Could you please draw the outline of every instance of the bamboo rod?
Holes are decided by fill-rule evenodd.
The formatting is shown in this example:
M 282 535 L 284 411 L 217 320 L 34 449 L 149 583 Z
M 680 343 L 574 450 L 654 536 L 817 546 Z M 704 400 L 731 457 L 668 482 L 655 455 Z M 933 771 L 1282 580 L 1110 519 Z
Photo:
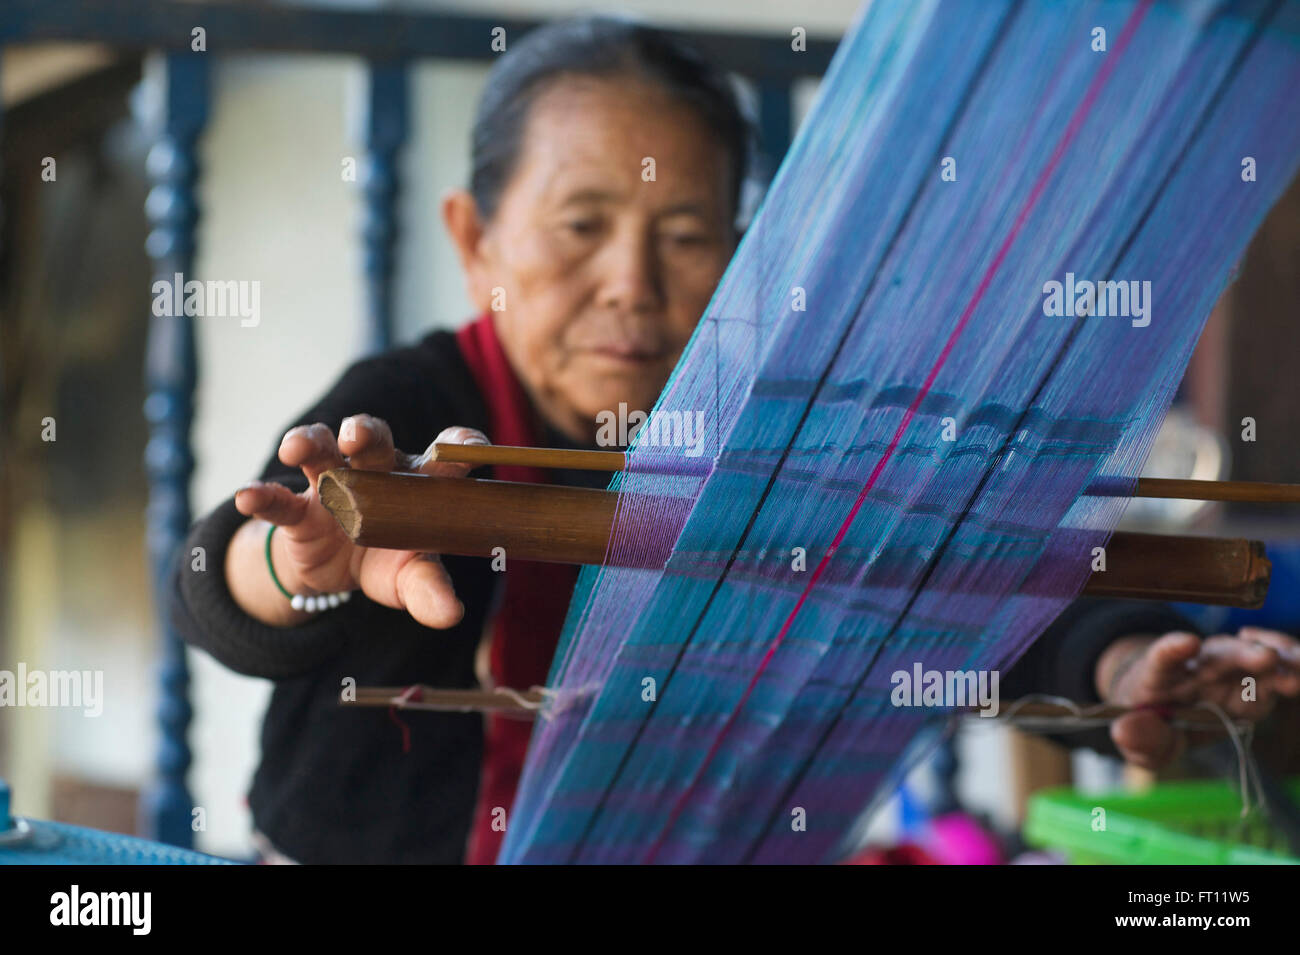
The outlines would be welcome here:
M 551 485 L 488 481 L 347 469 L 327 470 L 318 481 L 319 497 L 351 539 L 366 546 L 490 558 L 495 547 L 504 547 L 511 559 L 599 565 L 604 561 L 618 495 L 606 491 Z
M 510 559 L 582 564 L 642 567 L 662 567 L 679 528 L 659 527 L 647 534 L 622 533 L 611 546 L 611 535 L 620 498 L 617 492 L 545 485 L 345 469 L 334 469 L 320 476 L 319 496 L 352 540 L 366 546 L 489 558 L 500 547 Z M 1261 543 L 1246 540 L 1122 533 L 1112 535 L 1106 547 L 1106 571 L 1092 574 L 1083 591 L 1084 595 L 1253 607 L 1260 607 L 1267 593 L 1270 569 Z M 1062 532 L 1022 585 L 1021 593 L 1052 595 L 1060 589 L 1052 574 L 1063 560 L 1091 560 L 1091 536 Z M 877 558 L 876 580 L 880 586 L 907 585 L 915 577 L 915 556 L 893 556 L 888 550 Z M 733 554 L 691 554 L 696 559 L 722 566 Z M 854 558 L 845 548 L 841 550 L 842 561 Z
M 1128 491 L 1126 482 L 1117 483 L 1112 489 L 1103 480 L 1090 487 L 1086 493 L 1096 496 L 1129 496 L 1149 498 L 1258 503 L 1300 503 L 1300 484 L 1155 478 L 1138 478 L 1135 489 Z M 477 466 L 523 466 L 566 470 L 621 471 L 627 467 L 627 456 L 625 452 L 443 443 L 434 445 L 433 461 L 467 463 Z M 697 469 L 683 465 L 683 474 L 699 473 Z
M 1220 538 L 1115 532 L 1106 545 L 1106 571 L 1092 574 L 1082 592 L 1086 596 L 1184 602 L 1251 608 L 1261 607 L 1267 596 L 1272 568 L 1261 542 L 1238 538 Z M 1051 591 L 1048 586 L 1036 587 L 1031 576 L 1026 588 L 1030 592 Z

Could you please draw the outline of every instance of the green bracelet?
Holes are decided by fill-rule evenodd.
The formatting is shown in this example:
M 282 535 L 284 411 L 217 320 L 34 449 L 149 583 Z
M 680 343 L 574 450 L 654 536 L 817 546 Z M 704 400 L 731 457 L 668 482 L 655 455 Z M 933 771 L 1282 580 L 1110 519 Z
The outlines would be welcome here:
M 265 550 L 266 560 L 271 578 L 277 588 L 289 601 L 294 610 L 316 613 L 327 609 L 337 607 L 349 600 L 352 592 L 347 591 L 331 594 L 307 595 L 293 595 L 283 585 L 276 574 L 273 564 L 271 550 L 272 536 L 277 526 L 272 524 L 267 534 Z
M 273 564 L 271 546 L 272 548 L 272 536 L 277 527 L 273 523 L 267 533 L 265 548 L 266 561 L 271 578 L 278 590 L 288 599 L 292 602 L 294 595 L 289 592 L 283 585 L 276 574 Z

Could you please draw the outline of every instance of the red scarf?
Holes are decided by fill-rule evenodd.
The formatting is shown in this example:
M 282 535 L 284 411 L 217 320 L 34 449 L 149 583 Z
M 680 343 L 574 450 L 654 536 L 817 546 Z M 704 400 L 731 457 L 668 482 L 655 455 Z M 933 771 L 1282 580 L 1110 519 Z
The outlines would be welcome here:
M 491 627 L 490 671 L 495 685 L 519 689 L 545 685 L 578 572 L 573 566 L 513 560 L 508 553 L 503 594 Z M 489 417 L 489 439 L 500 445 L 537 446 L 540 442 L 538 418 L 497 337 L 490 314 L 484 314 L 458 331 L 456 340 L 486 405 Z M 486 718 L 482 768 L 478 801 L 467 848 L 467 864 L 494 864 L 505 833 L 492 828 L 499 807 L 505 810 L 507 825 L 532 730 L 532 722 L 491 715 Z M 499 480 L 545 484 L 547 476 L 541 468 L 495 467 L 493 476 Z

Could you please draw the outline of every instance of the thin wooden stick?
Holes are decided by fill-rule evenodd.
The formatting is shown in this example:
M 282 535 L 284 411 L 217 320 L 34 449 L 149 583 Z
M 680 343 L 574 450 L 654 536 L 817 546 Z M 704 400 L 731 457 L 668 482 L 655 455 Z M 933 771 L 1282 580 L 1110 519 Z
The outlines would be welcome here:
M 447 712 L 499 712 L 527 718 L 535 715 L 545 700 L 546 690 L 538 687 L 522 690 L 499 688 L 495 690 L 473 689 L 448 689 L 418 685 L 409 687 L 357 687 L 355 700 L 343 703 L 350 706 L 429 710 Z M 1225 729 L 1222 719 L 1206 708 L 1185 705 L 1165 707 L 1127 707 L 1114 704 L 1103 704 L 1073 708 L 1063 703 L 1029 698 L 1005 703 L 1000 706 L 998 716 L 1015 721 L 1037 722 L 1067 721 L 1081 718 L 1109 722 L 1133 712 L 1152 710 L 1168 720 L 1202 731 L 1221 732 Z
M 438 443 L 434 448 L 433 460 L 474 464 L 478 466 L 524 466 L 554 469 L 614 472 L 626 469 L 627 457 L 624 452 Z M 1155 478 L 1139 478 L 1131 496 L 1149 498 L 1258 503 L 1300 503 L 1300 484 Z M 1125 490 L 1108 490 L 1104 482 L 1099 482 L 1086 492 L 1095 496 L 1123 496 L 1129 493 Z M 696 473 L 685 466 L 682 473 Z
M 1129 707 L 1116 704 L 1081 705 L 1076 708 L 1058 702 L 1029 699 L 1007 702 L 1000 706 L 998 715 L 1013 721 L 1021 720 L 1050 722 L 1054 720 L 1064 722 L 1075 719 L 1098 720 L 1110 722 L 1128 714 L 1143 711 L 1153 711 L 1165 719 L 1196 730 L 1224 732 L 1225 728 L 1223 720 L 1213 710 L 1192 705 Z
M 557 449 L 529 447 L 438 443 L 434 445 L 432 460 L 443 462 L 467 463 L 479 466 L 521 466 L 562 470 L 621 471 L 627 466 L 625 452 Z
M 621 506 L 629 516 L 644 512 L 632 494 L 558 486 L 343 469 L 322 474 L 318 486 L 321 501 L 353 541 L 366 546 L 476 557 L 496 557 L 502 547 L 507 559 L 632 567 L 663 567 L 680 528 L 662 526 L 641 535 L 621 523 L 618 538 L 611 537 L 616 514 Z M 1121 533 L 1113 534 L 1105 549 L 1106 571 L 1092 574 L 1083 591 L 1085 595 L 1258 607 L 1266 597 L 1271 569 L 1260 543 L 1248 540 Z M 1064 560 L 1093 562 L 1094 536 L 1063 531 L 1053 537 L 1052 548 L 1023 582 L 1020 593 L 1054 595 L 1061 586 L 1052 573 Z M 888 551 L 875 556 L 877 586 L 908 586 L 914 575 L 914 555 Z M 673 559 L 720 567 L 733 557 L 754 561 L 756 554 L 676 553 Z M 856 559 L 847 549 L 841 549 L 841 560 Z
M 541 705 L 544 699 L 544 692 L 539 687 L 523 691 L 503 689 L 494 690 L 472 689 L 446 689 L 418 685 L 409 687 L 357 687 L 355 700 L 345 701 L 344 705 L 371 707 L 388 707 L 420 709 L 450 712 L 506 712 L 531 713 Z
M 1214 481 L 1185 479 L 1139 478 L 1134 497 L 1252 503 L 1300 503 L 1300 484 L 1236 481 Z

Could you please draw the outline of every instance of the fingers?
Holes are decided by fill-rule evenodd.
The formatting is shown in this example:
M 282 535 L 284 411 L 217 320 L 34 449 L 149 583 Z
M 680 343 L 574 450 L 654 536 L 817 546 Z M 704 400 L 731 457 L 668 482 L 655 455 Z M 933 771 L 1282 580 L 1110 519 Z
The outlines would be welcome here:
M 464 615 L 464 606 L 456 596 L 450 576 L 436 555 L 424 555 L 398 551 L 381 551 L 370 549 L 362 562 L 359 579 L 362 589 L 372 600 L 395 609 L 403 609 L 423 625 L 439 629 L 446 629 L 460 622 Z
M 397 466 L 398 458 L 390 426 L 383 420 L 367 414 L 358 414 L 346 418 L 341 422 L 338 439 L 338 450 L 347 457 L 349 466 L 360 469 L 388 471 Z
M 345 465 L 367 470 L 389 470 L 400 468 L 436 476 L 461 477 L 469 473 L 474 465 L 432 461 L 434 445 L 439 443 L 490 444 L 486 436 L 476 429 L 460 426 L 444 429 L 421 455 L 410 455 L 396 449 L 390 426 L 382 419 L 366 414 L 351 415 L 342 421 L 337 441 L 329 427 L 319 423 L 290 429 L 280 444 L 279 457 L 283 464 L 303 469 L 314 489 L 322 472 Z
M 1221 706 L 1231 717 L 1258 720 L 1268 715 L 1278 694 L 1300 695 L 1300 670 L 1288 667 L 1284 659 L 1292 653 L 1295 640 L 1273 631 L 1248 628 L 1240 637 L 1218 634 L 1200 641 L 1188 634 L 1170 634 L 1153 644 L 1144 656 L 1143 672 L 1127 702 L 1134 705 L 1152 702 L 1196 703 L 1211 702 Z M 1194 646 L 1197 652 L 1189 658 L 1188 651 Z M 1250 693 L 1245 691 L 1250 677 Z
M 1156 713 L 1148 711 L 1139 711 L 1126 714 L 1113 722 L 1111 728 L 1111 737 L 1125 761 L 1145 769 L 1154 770 L 1162 768 L 1180 755 L 1185 745 L 1184 735 L 1172 727 Z
M 1202 646 L 1200 638 L 1189 632 L 1173 631 L 1163 635 L 1150 646 L 1148 655 L 1154 671 L 1166 677 L 1180 676 L 1185 672 L 1187 663 L 1196 657 Z
M 1255 627 L 1242 627 L 1239 632 L 1239 639 L 1259 643 L 1272 648 L 1277 651 L 1280 663 L 1285 667 L 1300 671 L 1300 641 L 1290 635 L 1273 630 Z
M 397 591 L 402 604 L 414 619 L 427 626 L 439 629 L 450 628 L 461 621 L 465 612 L 464 606 L 456 596 L 450 576 L 441 562 L 435 555 L 422 555 L 403 566 L 397 577 Z
M 1268 645 L 1225 635 L 1215 635 L 1205 640 L 1200 654 L 1195 663 L 1196 674 L 1200 681 L 1208 683 L 1234 680 L 1244 673 L 1260 677 L 1269 675 L 1277 668 L 1280 658 L 1277 650 Z
M 1278 631 L 1256 627 L 1244 627 L 1239 631 L 1238 640 L 1257 643 L 1270 648 L 1277 654 L 1277 662 L 1271 673 L 1268 683 L 1270 689 L 1277 694 L 1289 697 L 1300 696 L 1300 640 Z
M 434 446 L 439 443 L 449 443 L 487 445 L 491 443 L 483 433 L 475 429 L 461 426 L 456 426 L 442 430 L 422 455 L 412 458 L 409 463 L 409 469 L 433 476 L 450 477 L 465 477 L 475 465 L 449 462 L 436 462 L 432 460 Z
M 261 519 L 278 526 L 291 526 L 302 520 L 308 508 L 307 500 L 284 485 L 259 481 L 252 481 L 240 488 L 235 495 L 235 505 L 242 515 Z
M 293 428 L 283 437 L 279 450 L 279 460 L 287 466 L 301 468 L 313 487 L 317 487 L 319 477 L 324 471 L 343 466 L 345 462 L 332 431 L 326 425 L 317 423 Z
M 1241 627 L 1238 635 L 1240 639 L 1261 643 L 1273 647 L 1289 663 L 1300 664 L 1300 639 L 1279 631 L 1253 626 Z
M 1221 634 L 1201 640 L 1191 633 L 1172 632 L 1151 643 L 1118 682 L 1125 685 L 1122 702 L 1132 706 L 1147 703 L 1216 703 L 1232 718 L 1263 719 L 1271 709 L 1277 694 L 1300 695 L 1300 667 L 1290 662 L 1300 659 L 1300 641 L 1275 631 L 1245 627 L 1238 638 Z M 1188 746 L 1188 737 L 1150 710 L 1126 713 L 1112 724 L 1111 736 L 1126 761 L 1147 769 L 1160 769 L 1178 756 Z M 1253 693 L 1242 692 L 1246 677 L 1254 678 Z
M 1190 675 L 1189 664 L 1197 657 L 1202 643 L 1196 635 L 1176 630 L 1164 635 L 1150 644 L 1122 678 L 1122 696 L 1118 701 L 1132 705 L 1164 701 L 1188 683 Z

